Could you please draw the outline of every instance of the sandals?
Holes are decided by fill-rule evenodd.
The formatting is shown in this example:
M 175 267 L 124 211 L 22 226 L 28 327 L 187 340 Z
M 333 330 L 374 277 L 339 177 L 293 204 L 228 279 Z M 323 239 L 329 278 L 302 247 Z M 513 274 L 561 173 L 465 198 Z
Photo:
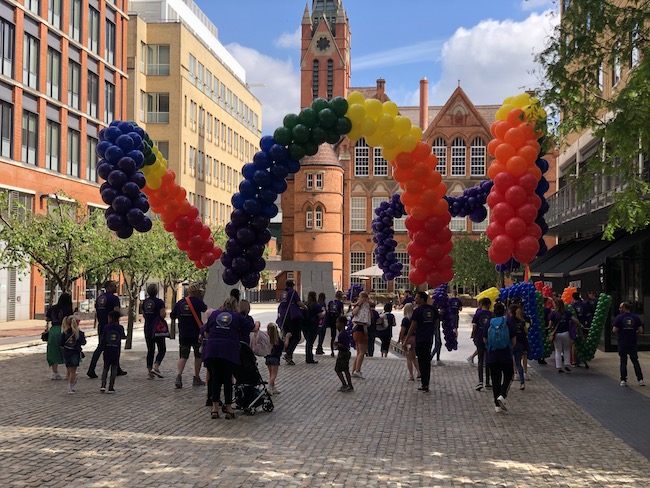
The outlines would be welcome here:
M 220 417 L 219 412 L 217 411 L 212 411 L 211 414 L 211 419 L 219 419 Z
M 234 419 L 235 417 L 235 413 L 233 412 L 226 412 L 225 415 L 225 419 Z

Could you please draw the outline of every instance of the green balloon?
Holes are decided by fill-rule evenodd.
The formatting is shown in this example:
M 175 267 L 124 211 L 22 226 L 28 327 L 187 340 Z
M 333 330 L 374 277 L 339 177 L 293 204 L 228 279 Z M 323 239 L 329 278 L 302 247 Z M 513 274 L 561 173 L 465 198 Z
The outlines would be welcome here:
M 145 155 L 144 164 L 147 165 L 152 165 L 156 162 L 157 158 L 155 154 L 152 153 L 146 156 Z
M 327 134 L 326 130 L 319 126 L 317 126 L 312 129 L 310 142 L 315 143 L 313 144 L 319 145 L 323 143 L 327 140 Z
M 299 116 L 295 114 L 291 113 L 285 116 L 283 120 L 283 124 L 285 128 L 292 129 L 299 123 Z
M 337 116 L 338 117 L 343 117 L 347 113 L 348 107 L 348 103 L 346 99 L 342 97 L 336 97 L 330 101 L 330 106 Z
M 317 98 L 312 102 L 311 107 L 314 111 L 318 113 L 322 110 L 330 107 L 329 103 L 325 99 L 321 98 Z
M 338 143 L 341 137 L 339 133 L 336 129 L 331 129 L 327 131 L 327 137 L 325 142 L 326 142 L 330 144 L 334 144 Z
M 311 130 L 309 126 L 302 124 L 298 124 L 291 130 L 293 137 L 294 141 L 300 144 L 303 144 L 309 141 L 311 134 Z M 277 138 L 276 141 L 277 143 Z
M 305 155 L 305 149 L 303 145 L 294 143 L 289 145 L 288 149 L 291 159 L 297 161 L 301 160 Z
M 305 152 L 307 156 L 313 156 L 318 153 L 319 146 L 310 142 L 308 142 L 304 144 Z
M 346 117 L 339 117 L 336 124 L 336 128 L 340 135 L 341 134 L 346 134 L 350 132 L 352 128 L 352 122 Z
M 323 108 L 318 114 L 318 119 L 321 125 L 326 128 L 330 128 L 334 127 L 337 123 L 337 117 L 333 110 L 329 108 Z
M 299 117 L 300 124 L 302 124 L 310 128 L 315 126 L 317 122 L 318 117 L 316 112 L 312 108 L 308 107 L 301 110 Z
M 281 145 L 286 146 L 292 142 L 293 135 L 291 130 L 285 127 L 278 127 L 274 132 L 274 138 L 276 143 Z

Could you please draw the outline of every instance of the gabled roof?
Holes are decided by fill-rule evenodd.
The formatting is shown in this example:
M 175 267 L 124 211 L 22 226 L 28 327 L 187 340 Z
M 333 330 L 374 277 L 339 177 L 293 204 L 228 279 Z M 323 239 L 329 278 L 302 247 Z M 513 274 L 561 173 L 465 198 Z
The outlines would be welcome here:
M 491 123 L 494 119 L 492 114 L 492 120 L 486 118 L 490 110 L 486 110 L 482 114 L 467 96 L 459 85 L 454 91 L 445 104 L 431 121 L 423 136 L 425 140 L 435 131 L 445 115 L 447 115 L 454 105 L 460 101 L 475 117 L 483 127 L 486 132 L 489 133 Z
M 317 43 L 320 38 L 324 37 L 329 40 L 332 50 L 338 54 L 338 59 L 343 63 L 345 63 L 345 59 L 340 50 L 331 31 L 329 24 L 324 14 L 321 14 L 319 23 L 316 29 L 312 34 L 312 38 L 307 49 L 306 49 L 302 58 L 300 61 L 300 66 L 304 67 L 305 59 L 310 52 L 313 51 L 313 46 Z

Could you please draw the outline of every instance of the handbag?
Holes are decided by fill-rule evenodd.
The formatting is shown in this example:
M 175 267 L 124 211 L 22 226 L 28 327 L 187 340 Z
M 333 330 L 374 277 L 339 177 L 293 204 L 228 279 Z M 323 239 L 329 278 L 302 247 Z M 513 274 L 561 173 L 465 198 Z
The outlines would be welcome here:
M 548 341 L 552 343 L 554 340 L 557 329 L 557 326 L 556 326 L 551 333 L 548 334 Z
M 49 330 L 45 330 L 41 335 L 41 341 L 44 342 L 48 342 L 49 338 Z
M 170 332 L 166 321 L 159 317 L 158 322 L 154 325 L 153 332 L 153 337 L 156 338 L 170 338 Z

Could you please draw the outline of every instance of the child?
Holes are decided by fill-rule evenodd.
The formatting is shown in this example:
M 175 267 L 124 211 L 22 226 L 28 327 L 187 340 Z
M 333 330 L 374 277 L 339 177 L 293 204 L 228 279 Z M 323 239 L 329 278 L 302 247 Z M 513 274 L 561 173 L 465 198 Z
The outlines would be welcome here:
M 101 379 L 101 385 L 100 392 L 103 393 L 106 391 L 106 382 L 109 370 L 110 368 L 110 378 L 108 390 L 110 394 L 115 393 L 114 386 L 121 350 L 121 340 L 127 338 L 123 327 L 119 322 L 121 315 L 120 311 L 114 310 L 109 312 L 108 317 L 108 322 L 104 329 L 104 350 L 103 354 L 104 360 L 104 366 Z
M 283 351 L 290 338 L 291 334 L 289 332 L 283 341 L 280 336 L 279 329 L 275 323 L 269 323 L 267 326 L 267 332 L 269 337 L 269 341 L 272 347 L 270 354 L 265 357 L 265 361 L 269 372 L 269 393 L 274 394 L 279 394 L 280 392 L 275 386 L 275 381 L 277 377 L 279 368 L 280 360 Z
M 384 312 L 381 324 L 377 326 L 377 335 L 380 339 L 381 343 L 381 357 L 387 357 L 389 352 L 392 335 L 392 330 L 396 323 L 396 319 L 392 312 L 392 303 L 386 303 L 384 307 Z
M 338 333 L 339 331 L 335 344 L 338 350 L 338 356 L 336 361 L 335 370 L 343 386 L 338 391 L 345 392 L 350 392 L 354 390 L 351 381 L 351 375 L 349 369 L 349 365 L 351 356 L 350 347 L 350 340 L 349 335 L 346 331 L 347 320 L 345 316 L 341 316 L 337 318 L 336 326 Z
M 60 345 L 63 349 L 63 354 L 64 360 L 68 374 L 69 385 L 68 394 L 72 394 L 76 393 L 76 385 L 77 381 L 76 372 L 81 360 L 82 354 L 82 346 L 86 344 L 86 339 L 83 331 L 79 330 L 79 322 L 74 316 L 70 315 L 63 319 L 62 326 L 62 332 L 60 338 Z

